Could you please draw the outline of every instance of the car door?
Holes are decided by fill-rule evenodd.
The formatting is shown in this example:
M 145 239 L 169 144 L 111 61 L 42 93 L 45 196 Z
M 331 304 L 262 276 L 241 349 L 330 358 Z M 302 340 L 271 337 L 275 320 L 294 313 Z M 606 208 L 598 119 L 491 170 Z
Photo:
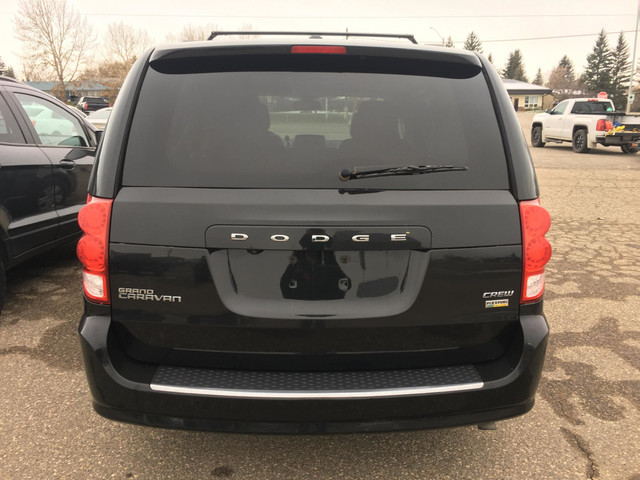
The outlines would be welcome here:
M 19 115 L 13 112 L 4 90 L 0 87 L 0 234 L 3 238 L 10 261 L 14 260 L 34 249 L 55 240 L 58 228 L 58 219 L 53 198 L 54 185 L 52 164 L 48 157 L 36 144 L 26 123 Z
M 563 133 L 565 118 L 564 114 L 569 102 L 566 100 L 557 105 L 554 109 L 552 109 L 545 122 L 544 129 L 546 130 L 545 135 L 548 138 L 563 138 Z
M 40 148 L 53 164 L 53 193 L 55 208 L 59 218 L 58 238 L 64 238 L 78 233 L 77 214 L 86 201 L 88 183 L 94 160 L 95 143 L 86 126 L 77 116 L 51 100 L 31 93 L 14 91 L 13 93 L 24 114 L 31 122 L 34 136 Z

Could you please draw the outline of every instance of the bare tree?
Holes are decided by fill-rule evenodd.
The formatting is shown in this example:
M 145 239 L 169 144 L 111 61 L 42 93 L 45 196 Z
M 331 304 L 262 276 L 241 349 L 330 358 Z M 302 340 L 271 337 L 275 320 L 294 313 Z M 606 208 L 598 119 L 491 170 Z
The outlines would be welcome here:
M 556 101 L 561 101 L 576 95 L 576 92 L 579 87 L 573 78 L 573 73 L 565 67 L 561 65 L 557 65 L 551 72 L 546 86 L 552 89 L 554 97 Z
M 21 55 L 22 75 L 22 79 L 27 82 L 32 81 L 46 81 L 48 77 L 46 73 L 36 59 L 29 55 Z
M 105 61 L 104 62 L 95 64 L 90 68 L 85 69 L 75 82 L 73 82 L 77 89 L 82 83 L 87 82 L 98 83 L 106 87 L 99 95 L 109 98 L 110 103 L 114 103 L 121 88 L 130 67 L 126 67 L 121 61 Z
M 217 25 L 212 24 L 206 25 L 200 25 L 186 24 L 178 35 L 170 34 L 165 37 L 168 42 L 176 42 L 199 41 L 206 40 L 213 31 L 218 29 Z
M 78 72 L 87 59 L 93 41 L 92 30 L 86 19 L 64 0 L 20 0 L 18 8 L 18 13 L 14 19 L 16 37 L 23 42 L 25 51 L 28 52 L 27 59 L 31 64 L 50 69 L 55 78 L 63 88 L 67 83 L 75 78 Z
M 240 27 L 240 31 L 246 32 L 250 32 L 254 30 L 252 24 L 244 24 Z M 241 39 L 248 39 L 257 38 L 257 35 L 248 33 L 246 34 L 242 34 L 238 36 Z
M 131 26 L 121 23 L 112 23 L 108 25 L 106 37 L 106 48 L 109 55 L 112 59 L 123 64 L 127 69 L 131 67 L 139 55 L 151 44 L 151 40 L 146 30 L 142 29 L 136 30 Z

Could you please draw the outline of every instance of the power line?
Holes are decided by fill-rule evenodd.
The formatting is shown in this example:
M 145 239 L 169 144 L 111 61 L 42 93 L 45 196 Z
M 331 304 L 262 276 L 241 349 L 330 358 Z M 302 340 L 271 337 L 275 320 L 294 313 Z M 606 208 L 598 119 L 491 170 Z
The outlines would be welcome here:
M 551 39 L 572 38 L 585 37 L 594 36 L 598 36 L 600 32 L 596 33 L 565 35 L 554 36 L 522 38 L 506 39 L 482 40 L 482 43 L 511 42 L 516 41 L 543 40 Z M 617 35 L 620 33 L 631 33 L 636 31 L 634 30 L 623 30 L 620 32 L 615 32 L 605 33 L 605 35 Z M 461 40 L 456 42 L 461 43 Z
M 404 16 L 382 15 L 326 16 L 315 16 L 311 18 L 307 16 L 287 16 L 265 15 L 213 15 L 191 14 L 180 14 L 158 13 L 154 14 L 144 13 L 128 13 L 98 12 L 96 13 L 84 13 L 83 15 L 90 17 L 94 16 L 101 17 L 153 17 L 186 18 L 255 19 L 294 19 L 298 20 L 321 19 L 333 19 L 340 20 L 349 19 L 353 20 L 364 19 L 396 19 L 409 20 L 440 19 L 491 18 L 555 18 L 570 17 L 574 18 L 583 17 L 631 17 L 632 13 L 601 13 L 579 14 L 510 14 L 488 15 L 420 15 Z M 13 12 L 0 12 L 0 15 L 13 15 Z

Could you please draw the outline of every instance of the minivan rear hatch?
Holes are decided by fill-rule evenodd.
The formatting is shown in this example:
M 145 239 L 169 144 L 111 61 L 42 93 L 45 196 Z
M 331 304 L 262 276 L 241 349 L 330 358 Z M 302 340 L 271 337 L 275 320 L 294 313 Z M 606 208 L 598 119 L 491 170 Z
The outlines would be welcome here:
M 140 360 L 213 367 L 299 369 L 389 368 L 487 361 L 498 357 L 517 330 L 522 257 L 518 204 L 511 193 L 505 149 L 484 74 L 476 56 L 347 45 L 342 54 L 296 53 L 290 44 L 259 47 L 260 53 L 232 46 L 156 52 L 146 72 L 133 118 L 122 171 L 122 187 L 114 200 L 109 249 L 113 318 L 118 336 Z M 431 173 L 345 179 L 340 173 L 426 165 L 460 167 Z

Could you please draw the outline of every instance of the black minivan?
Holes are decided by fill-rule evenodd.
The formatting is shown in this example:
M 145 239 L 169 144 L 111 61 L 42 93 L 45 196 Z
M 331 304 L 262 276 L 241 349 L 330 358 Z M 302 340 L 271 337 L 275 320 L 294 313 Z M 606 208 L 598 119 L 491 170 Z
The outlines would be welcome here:
M 551 222 L 542 206 L 527 145 L 500 78 L 488 61 L 474 52 L 415 45 L 411 36 L 399 39 L 340 39 L 324 34 L 317 38 L 294 37 L 244 40 L 213 40 L 151 49 L 139 58 L 124 84 L 97 157 L 86 206 L 78 218 L 85 235 L 77 247 L 84 269 L 85 312 L 78 330 L 96 412 L 113 419 L 163 427 L 253 432 L 329 432 L 397 430 L 484 423 L 519 415 L 531 410 L 544 359 L 549 328 L 543 314 L 544 269 L 552 250 L 544 236 Z

